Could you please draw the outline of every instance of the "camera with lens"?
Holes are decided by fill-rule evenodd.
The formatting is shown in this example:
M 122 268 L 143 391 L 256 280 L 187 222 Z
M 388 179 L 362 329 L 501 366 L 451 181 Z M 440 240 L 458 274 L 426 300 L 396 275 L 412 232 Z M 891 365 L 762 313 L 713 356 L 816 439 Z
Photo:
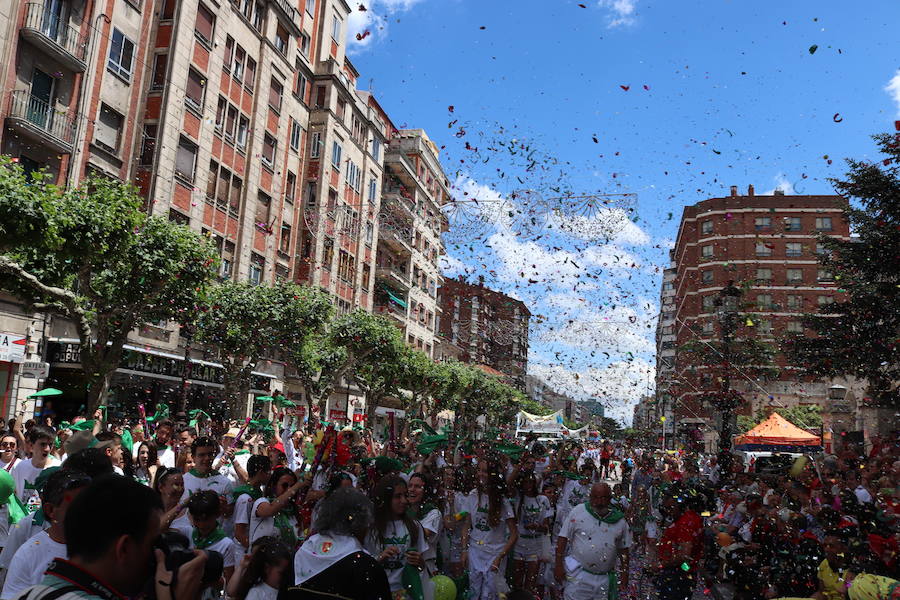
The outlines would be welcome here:
M 176 588 L 178 581 L 178 570 L 185 564 L 196 557 L 195 552 L 190 547 L 190 542 L 186 536 L 174 530 L 170 530 L 161 533 L 154 546 L 161 550 L 165 556 L 165 569 L 172 573 L 171 587 Z M 218 551 L 204 550 L 207 556 L 201 583 L 205 587 L 215 584 L 223 576 L 224 564 L 223 557 Z M 156 596 L 150 591 L 154 588 L 152 580 L 149 586 L 150 597 Z

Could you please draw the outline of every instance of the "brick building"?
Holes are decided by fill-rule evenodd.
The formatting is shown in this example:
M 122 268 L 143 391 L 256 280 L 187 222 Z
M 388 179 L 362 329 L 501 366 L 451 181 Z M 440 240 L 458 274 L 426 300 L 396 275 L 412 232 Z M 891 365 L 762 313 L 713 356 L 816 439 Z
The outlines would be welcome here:
M 508 382 L 524 392 L 529 343 L 528 338 L 529 321 L 531 314 L 525 304 L 502 293 L 485 287 L 481 278 L 477 284 L 472 284 L 461 278 L 446 280 L 438 293 L 442 317 L 440 323 L 440 335 L 443 342 L 454 348 L 454 356 L 465 363 L 487 365 L 505 374 Z
M 784 333 L 802 332 L 802 314 L 825 310 L 839 292 L 832 276 L 820 267 L 816 258 L 824 249 L 817 239 L 820 234 L 849 239 L 849 228 L 841 210 L 846 203 L 840 196 L 756 196 L 751 185 L 746 195 L 739 195 L 735 186 L 728 197 L 709 199 L 684 208 L 670 268 L 664 273 L 661 316 L 657 333 L 658 403 L 657 411 L 675 421 L 675 434 L 680 441 L 702 443 L 710 450 L 717 441 L 715 413 L 703 398 L 720 389 L 721 383 L 696 365 L 689 365 L 680 349 L 690 341 L 716 342 L 722 338 L 714 303 L 720 291 L 731 281 L 743 291 L 736 337 L 754 337 L 776 348 Z M 828 420 L 830 390 L 837 382 L 810 381 L 779 353 L 774 360 L 780 374 L 772 381 L 751 381 L 736 368 L 732 370 L 732 387 L 740 391 L 747 402 L 743 411 L 750 414 L 761 408 L 809 404 L 822 405 Z

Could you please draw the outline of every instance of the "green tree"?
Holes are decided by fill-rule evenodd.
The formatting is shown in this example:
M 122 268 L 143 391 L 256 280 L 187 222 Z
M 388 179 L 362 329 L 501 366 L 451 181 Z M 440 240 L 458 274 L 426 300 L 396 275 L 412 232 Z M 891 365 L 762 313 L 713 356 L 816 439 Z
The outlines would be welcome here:
M 246 416 L 252 373 L 261 359 L 272 356 L 283 348 L 302 344 L 313 332 L 323 329 L 333 313 L 328 295 L 314 288 L 282 283 L 272 286 L 255 285 L 228 281 L 211 288 L 204 307 L 197 319 L 197 339 L 213 348 L 218 359 L 225 367 L 225 394 L 228 404 L 228 412 L 233 419 Z
M 798 405 L 793 407 L 775 408 L 771 407 L 758 410 L 754 416 L 738 415 L 738 432 L 745 433 L 766 419 L 774 412 L 776 412 L 794 425 L 803 429 L 819 429 L 823 424 L 820 407 L 817 405 Z
M 802 365 L 809 374 L 820 377 L 854 376 L 868 381 L 869 395 L 873 404 L 894 408 L 900 407 L 900 342 L 900 189 L 900 135 L 881 134 L 873 137 L 885 157 L 881 162 L 848 160 L 849 170 L 844 180 L 831 180 L 836 189 L 848 202 L 843 208 L 851 230 L 857 237 L 852 240 L 843 240 L 822 234 L 819 241 L 828 252 L 818 255 L 821 266 L 833 275 L 839 289 L 847 295 L 839 301 L 822 308 L 820 313 L 806 315 L 805 324 L 816 335 L 797 335 L 786 341 L 785 349 L 796 365 Z
M 80 358 L 85 377 L 89 413 L 105 400 L 113 373 L 121 364 L 124 343 L 137 328 L 159 321 L 186 321 L 197 305 L 198 296 L 215 274 L 216 252 L 210 241 L 188 228 L 159 217 L 150 217 L 142 211 L 143 202 L 132 186 L 100 178 L 87 180 L 79 186 L 63 190 L 47 183 L 42 173 L 29 178 L 17 164 L 1 159 L 0 172 L 0 288 L 14 294 L 35 311 L 45 311 L 72 321 L 80 341 Z
M 353 375 L 358 387 L 363 391 L 366 403 L 367 417 L 367 423 L 374 423 L 375 410 L 386 397 L 392 396 L 397 397 L 401 396 L 401 381 L 404 371 L 408 347 L 404 344 L 399 330 L 394 339 L 388 340 L 379 350 L 377 356 L 371 354 L 363 361 L 356 365 Z
M 547 407 L 533 400 L 525 398 L 521 402 L 521 410 L 530 414 L 538 416 L 546 416 L 556 412 L 553 408 Z
M 328 400 L 336 387 L 353 375 L 352 371 L 367 360 L 374 360 L 382 353 L 389 353 L 399 334 L 398 330 L 387 318 L 356 310 L 333 321 L 323 330 L 307 337 L 300 343 L 285 346 L 289 361 L 295 368 L 311 407 L 317 407 L 321 418 L 327 419 L 325 412 Z
M 444 387 L 444 377 L 449 376 L 447 370 L 440 364 L 435 362 L 422 352 L 407 347 L 403 363 L 401 382 L 403 389 L 409 392 L 410 396 L 406 405 L 406 409 L 424 420 L 429 416 L 434 420 L 439 409 L 439 399 L 435 394 Z

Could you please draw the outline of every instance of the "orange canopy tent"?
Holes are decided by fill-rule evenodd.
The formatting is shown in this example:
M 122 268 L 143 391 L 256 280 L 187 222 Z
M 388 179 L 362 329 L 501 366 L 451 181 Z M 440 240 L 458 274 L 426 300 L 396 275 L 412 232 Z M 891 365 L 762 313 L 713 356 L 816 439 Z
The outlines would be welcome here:
M 733 443 L 735 447 L 745 445 L 803 446 L 821 446 L 821 441 L 819 437 L 801 429 L 788 421 L 776 412 L 772 412 L 768 418 L 744 434 L 734 438 Z

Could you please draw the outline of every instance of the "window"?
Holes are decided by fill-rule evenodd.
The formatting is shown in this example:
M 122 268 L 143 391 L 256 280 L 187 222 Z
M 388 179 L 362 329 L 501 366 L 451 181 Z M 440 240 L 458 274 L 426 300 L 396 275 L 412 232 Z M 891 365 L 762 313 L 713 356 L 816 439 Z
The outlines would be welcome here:
M 786 256 L 791 257 L 796 257 L 802 255 L 802 244 L 795 242 L 788 242 L 786 245 Z
M 367 245 L 371 246 L 373 241 L 374 231 L 374 227 L 373 223 L 367 221 L 365 231 L 365 241 Z
M 332 22 L 332 37 L 335 42 L 340 43 L 341 39 L 341 21 L 337 15 L 333 15 Z
M 215 15 L 206 7 L 201 2 L 198 6 L 195 25 L 195 34 L 202 43 L 210 48 L 212 44 L 215 20 Z
M 788 284 L 797 284 L 802 283 L 803 279 L 803 270 L 791 268 L 786 270 L 786 279 Z
M 712 321 L 706 321 L 701 325 L 701 330 L 704 335 L 710 335 L 714 333 L 714 325 Z
M 830 255 L 830 251 L 824 244 L 820 243 L 816 243 L 816 254 L 820 256 L 826 255 Z
M 708 234 L 712 233 L 713 229 L 713 223 L 710 219 L 701 223 L 701 234 Z
M 341 168 L 342 148 L 338 141 L 334 141 L 332 151 L 332 164 L 339 172 Z
M 326 101 L 326 90 L 325 86 L 317 86 L 316 91 L 315 108 L 324 108 Z
M 370 174 L 370 178 L 368 192 L 368 200 L 373 203 L 377 200 L 377 182 L 375 176 Z
M 307 77 L 300 71 L 298 66 L 293 93 L 303 102 L 305 103 L 306 99 L 308 83 Z
M 757 242 L 755 246 L 755 252 L 756 256 L 772 256 L 772 244 L 768 244 L 763 242 Z
M 273 77 L 270 82 L 269 106 L 277 111 L 281 110 L 283 90 L 283 85 Z
M 289 37 L 288 33 L 280 22 L 277 26 L 275 34 L 275 47 L 282 55 L 287 55 L 289 43 Z
M 144 166 L 153 164 L 154 159 L 157 131 L 158 125 L 154 123 L 145 123 L 143 128 L 139 160 L 139 164 Z
M 168 56 L 167 53 L 159 53 L 154 55 L 150 89 L 152 91 L 158 91 L 163 89 L 166 79 L 167 60 Z
M 301 135 L 302 129 L 298 121 L 291 119 L 290 148 L 295 151 L 299 151 L 300 147 L 301 139 Z
M 346 282 L 351 282 L 354 274 L 353 259 L 346 251 L 339 251 L 338 268 L 338 278 Z
M 771 217 L 756 217 L 754 220 L 755 229 L 758 231 L 771 229 Z
M 232 69 L 232 74 L 235 79 L 242 82 L 244 75 L 244 70 L 247 58 L 245 50 L 239 46 L 235 49 Z
M 262 32 L 264 28 L 265 16 L 265 5 L 260 2 L 256 2 L 253 23 L 254 28 L 258 31 Z
M 235 246 L 232 242 L 225 241 L 222 245 L 221 260 L 220 277 L 224 279 L 230 279 L 233 268 L 233 261 Z
M 757 332 L 762 335 L 768 335 L 772 333 L 772 324 L 770 320 L 765 319 L 761 319 L 756 322 Z
M 372 156 L 376 161 L 380 160 L 380 151 L 381 143 L 380 138 L 374 137 L 372 143 Z
M 829 295 L 819 295 L 817 299 L 817 303 L 819 307 L 828 306 L 834 303 L 834 298 Z
M 798 321 L 789 321 L 787 324 L 787 331 L 790 333 L 802 333 L 803 329 L 802 322 Z
M 306 0 L 305 2 L 306 12 L 310 14 L 310 15 L 314 15 L 315 11 L 315 8 L 316 0 Z
M 277 143 L 277 141 L 274 137 L 267 133 L 264 135 L 263 142 L 262 157 L 263 163 L 271 167 L 274 163 Z
M 240 212 L 242 187 L 242 179 L 235 175 L 232 179 L 228 209 L 229 215 L 232 217 L 237 218 Z
M 230 71 L 234 59 L 235 47 L 235 41 L 229 34 L 226 38 L 225 48 L 223 62 L 223 69 Z
M 305 33 L 301 33 L 299 40 L 299 50 L 301 54 L 305 57 L 309 58 L 310 42 L 310 37 Z
M 263 273 L 265 263 L 265 259 L 261 256 L 255 253 L 251 253 L 250 263 L 248 273 L 248 281 L 253 285 L 261 285 Z
M 279 251 L 285 254 L 289 254 L 291 245 L 291 227 L 289 224 L 283 223 L 281 227 L 280 237 L 279 242 Z
M 816 231 L 832 231 L 832 217 L 816 217 Z
M 798 295 L 787 295 L 787 307 L 789 310 L 796 311 L 801 309 L 802 305 L 802 296 Z
M 313 208 L 317 205 L 316 192 L 316 182 L 306 182 L 305 198 L 306 206 L 309 208 Z
M 756 302 L 758 309 L 762 310 L 766 310 L 772 308 L 772 296 L 769 294 L 759 294 L 756 298 Z
M 132 70 L 133 57 L 135 46 L 133 42 L 129 39 L 118 29 L 114 29 L 111 40 L 107 69 L 112 73 L 128 82 L 131 78 Z
M 259 191 L 257 200 L 255 216 L 255 222 L 258 227 L 268 227 L 271 214 L 271 198 L 266 194 Z
M 169 20 L 173 19 L 176 4 L 176 0 L 165 0 L 160 15 L 160 20 Z
M 194 178 L 194 171 L 196 163 L 197 146 L 188 139 L 182 136 L 179 141 L 176 156 L 175 173 L 192 182 Z
M 317 132 L 313 132 L 310 137 L 310 154 L 309 154 L 311 158 L 319 158 L 320 154 L 321 137 L 321 133 Z
M 364 264 L 362 270 L 362 284 L 361 286 L 363 291 L 367 292 L 370 286 L 371 272 L 371 268 L 368 264 Z
M 711 311 L 715 309 L 715 301 L 716 297 L 712 295 L 702 297 L 702 306 L 705 311 Z
M 170 208 L 169 213 L 169 221 L 177 224 L 184 225 L 189 225 L 190 219 L 188 216 L 173 208 Z
M 249 128 L 249 119 L 241 115 L 238 120 L 238 126 L 236 136 L 236 144 L 239 149 L 244 150 L 246 147 Z
M 192 69 L 189 69 L 188 77 L 186 87 L 185 95 L 186 105 L 200 113 L 203 109 L 203 103 L 205 84 L 205 78 L 201 75 Z
M 252 93 L 255 87 L 255 77 L 256 73 L 257 65 L 256 61 L 251 57 L 247 57 L 246 71 L 246 75 L 244 83 L 248 91 Z
M 818 269 L 817 274 L 817 280 L 820 282 L 829 282 L 834 281 L 834 277 L 832 273 L 826 269 Z
M 325 239 L 323 244 L 322 267 L 328 270 L 331 270 L 334 252 L 334 241 L 331 239 Z
M 236 127 L 236 123 L 238 119 L 238 111 L 236 107 L 229 105 L 227 112 L 227 117 L 225 125 L 225 134 L 227 138 L 234 139 Z
M 254 5 L 254 0 L 242 0 L 242 5 L 241 12 L 249 21 L 252 17 Z
M 785 217 L 784 220 L 785 231 L 800 231 L 802 228 L 802 221 L 801 217 Z
M 217 101 L 217 106 L 215 122 L 215 129 L 220 132 L 223 128 L 225 120 L 226 110 L 227 112 L 228 105 L 224 97 L 220 96 Z
M 772 278 L 772 270 L 769 268 L 757 268 L 756 273 L 756 282 L 759 284 L 766 284 L 771 282 Z
M 100 113 L 99 113 L 94 132 L 94 143 L 104 149 L 112 153 L 118 153 L 122 127 L 124 118 L 122 115 L 105 104 L 101 104 Z
M 284 195 L 286 202 L 293 204 L 292 203 L 294 202 L 296 186 L 296 175 L 292 172 L 288 171 L 286 178 Z
M 702 283 L 709 283 L 713 282 L 714 278 L 714 274 L 712 270 L 706 270 L 701 272 Z M 667 282 L 670 286 L 671 286 L 671 282 Z
M 711 258 L 713 255 L 713 245 L 707 245 L 702 247 L 701 253 L 703 258 Z
M 347 102 L 342 98 L 338 98 L 337 102 L 337 106 L 336 115 L 337 119 L 343 123 L 346 111 Z

